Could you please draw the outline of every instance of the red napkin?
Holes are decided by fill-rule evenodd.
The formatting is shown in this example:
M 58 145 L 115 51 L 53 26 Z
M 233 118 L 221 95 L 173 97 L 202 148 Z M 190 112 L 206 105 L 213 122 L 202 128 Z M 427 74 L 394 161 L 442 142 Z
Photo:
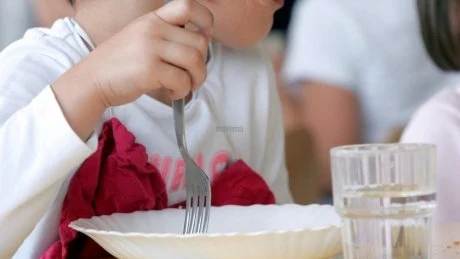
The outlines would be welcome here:
M 88 218 L 116 213 L 128 213 L 136 211 L 159 210 L 166 208 L 168 203 L 165 184 L 158 170 L 152 165 L 148 163 L 148 156 L 144 147 L 135 142 L 135 137 L 116 119 L 112 119 L 104 124 L 99 140 L 98 150 L 89 158 L 83 164 L 75 174 L 71 182 L 65 199 L 62 208 L 59 232 L 60 240 L 54 244 L 42 255 L 41 259 L 65 259 L 74 258 L 91 259 L 106 258 L 110 256 L 107 252 L 88 237 L 67 227 L 72 221 L 82 218 Z M 268 186 L 261 177 L 240 160 L 230 166 L 212 182 L 212 206 L 235 205 L 249 206 L 255 204 L 275 204 L 275 198 Z
M 75 174 L 70 184 L 67 195 L 62 206 L 59 234 L 60 240 L 47 250 L 41 259 L 82 258 L 96 258 L 109 257 L 107 253 L 90 239 L 68 227 L 72 221 L 82 218 L 91 218 L 92 216 L 109 215 L 113 213 L 128 213 L 140 210 L 159 210 L 167 207 L 167 196 L 165 184 L 158 171 L 154 166 L 148 163 L 148 158 L 144 147 L 135 143 L 135 138 L 118 120 L 114 119 L 105 123 L 99 139 L 99 145 L 97 151 L 89 157 Z
M 242 160 L 238 160 L 230 166 L 214 179 L 211 186 L 212 198 L 212 206 L 238 205 L 243 206 L 249 206 L 257 204 L 267 205 L 275 203 L 275 197 L 266 183 L 260 175 L 256 173 Z M 181 203 L 173 206 L 174 208 L 185 207 L 185 201 Z

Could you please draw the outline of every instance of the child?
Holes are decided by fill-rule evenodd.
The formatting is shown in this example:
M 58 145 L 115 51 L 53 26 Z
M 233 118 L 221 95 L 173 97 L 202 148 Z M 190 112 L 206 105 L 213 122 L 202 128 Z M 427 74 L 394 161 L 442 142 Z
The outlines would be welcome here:
M 460 185 L 460 179 L 459 175 L 460 163 L 460 89 L 457 87 L 452 89 L 448 89 L 438 94 L 421 107 L 415 115 L 403 134 L 402 142 L 419 142 L 437 144 L 437 207 L 434 218 L 434 222 L 442 224 L 460 221 L 460 200 L 458 194 L 458 189 Z M 418 4 L 423 38 L 424 38 L 427 51 L 440 69 L 447 71 L 460 71 L 460 43 L 458 39 L 460 17 L 456 11 L 460 6 L 460 0 L 452 1 L 442 0 L 434 2 L 430 0 L 417 0 Z M 446 12 L 446 10 L 453 10 L 453 12 Z
M 97 138 L 103 122 L 116 117 L 135 135 L 137 142 L 145 146 L 151 161 L 161 170 L 168 189 L 170 204 L 185 200 L 185 189 L 175 184 L 183 178 L 178 147 L 176 143 L 172 110 L 169 105 L 172 99 L 187 98 L 186 115 L 186 127 L 189 150 L 211 177 L 219 173 L 226 164 L 237 159 L 243 160 L 263 177 L 274 193 L 278 203 L 291 203 L 287 174 L 284 163 L 283 127 L 275 81 L 269 61 L 258 49 L 251 47 L 269 31 L 274 13 L 283 3 L 279 0 L 175 0 L 165 6 L 162 0 L 75 0 L 73 4 L 76 10 L 75 18 L 58 20 L 50 29 L 34 29 L 29 31 L 22 40 L 8 47 L 0 56 L 0 209 L 0 258 L 37 258 L 57 239 L 60 209 L 73 173 L 97 148 Z M 198 26 L 201 30 L 189 31 Z

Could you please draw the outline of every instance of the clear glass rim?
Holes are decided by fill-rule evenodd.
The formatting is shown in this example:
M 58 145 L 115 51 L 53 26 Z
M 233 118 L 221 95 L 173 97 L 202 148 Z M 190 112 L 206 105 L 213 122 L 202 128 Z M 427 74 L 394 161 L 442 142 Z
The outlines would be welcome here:
M 362 144 L 350 145 L 338 146 L 331 149 L 330 152 L 331 157 L 346 156 L 368 155 L 391 154 L 399 154 L 412 152 L 425 151 L 436 151 L 436 145 L 427 143 L 371 143 L 369 144 Z M 380 148 L 378 150 L 375 148 Z

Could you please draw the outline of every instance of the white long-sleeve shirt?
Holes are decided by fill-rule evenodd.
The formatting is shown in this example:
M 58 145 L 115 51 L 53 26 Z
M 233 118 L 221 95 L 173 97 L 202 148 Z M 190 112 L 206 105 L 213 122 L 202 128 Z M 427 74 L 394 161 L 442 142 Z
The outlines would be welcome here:
M 171 108 L 145 95 L 132 103 L 107 110 L 93 136 L 85 143 L 74 133 L 63 114 L 50 86 L 58 77 L 88 55 L 89 51 L 69 19 L 64 19 L 56 22 L 52 29 L 34 29 L 29 31 L 22 40 L 13 44 L 0 55 L 0 237 L 0 258 L 37 259 L 58 237 L 58 227 L 61 206 L 73 173 L 97 148 L 97 136 L 104 121 L 116 116 L 136 137 L 136 141 L 145 146 L 151 162 L 158 167 L 166 182 L 171 204 L 185 199 L 185 190 L 183 182 L 184 164 L 177 147 Z M 288 203 L 292 201 L 288 186 L 288 177 L 284 162 L 284 136 L 280 105 L 271 66 L 268 59 L 257 49 L 234 51 L 214 42 L 212 47 L 207 80 L 186 106 L 186 127 L 188 146 L 191 153 L 211 177 L 219 173 L 227 163 L 237 159 L 242 159 L 263 177 L 274 192 L 279 203 Z

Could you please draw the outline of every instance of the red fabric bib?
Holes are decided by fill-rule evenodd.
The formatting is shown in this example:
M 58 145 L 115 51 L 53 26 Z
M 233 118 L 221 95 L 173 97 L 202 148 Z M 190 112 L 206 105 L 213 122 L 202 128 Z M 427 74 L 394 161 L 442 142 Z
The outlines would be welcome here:
M 110 256 L 107 252 L 89 238 L 68 227 L 71 222 L 81 218 L 88 218 L 116 213 L 130 213 L 136 211 L 159 210 L 166 208 L 168 203 L 165 183 L 157 169 L 152 165 L 148 163 L 148 156 L 144 146 L 135 143 L 135 137 L 116 119 L 112 119 L 104 124 L 100 137 L 97 151 L 87 159 L 73 177 L 62 207 L 58 241 L 54 244 L 42 255 L 41 259 L 67 259 L 74 258 L 91 259 L 106 258 Z M 257 204 L 275 204 L 275 198 L 265 181 L 256 173 L 249 168 L 247 164 L 240 160 L 232 164 L 212 182 L 212 206 L 237 205 L 247 206 Z M 183 203 L 172 207 L 184 205 Z

